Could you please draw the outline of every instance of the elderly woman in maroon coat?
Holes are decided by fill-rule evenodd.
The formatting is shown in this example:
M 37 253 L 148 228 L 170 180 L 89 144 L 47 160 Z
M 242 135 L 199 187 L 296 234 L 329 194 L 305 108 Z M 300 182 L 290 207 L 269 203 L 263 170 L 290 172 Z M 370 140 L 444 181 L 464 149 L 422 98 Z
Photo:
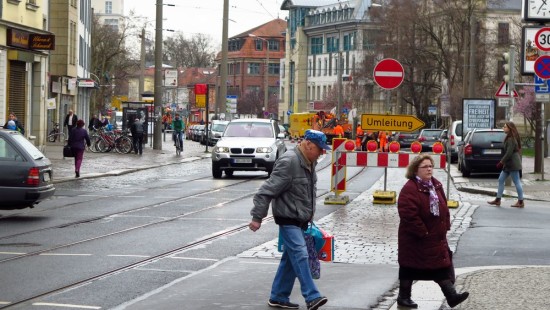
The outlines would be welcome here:
M 411 308 L 419 307 L 411 298 L 412 285 L 414 280 L 431 280 L 437 282 L 445 296 L 450 307 L 454 307 L 468 298 L 469 292 L 458 294 L 455 289 L 454 267 L 452 261 L 452 253 L 449 248 L 446 235 L 450 227 L 450 216 L 442 183 L 433 177 L 433 159 L 428 155 L 421 155 L 412 160 L 407 169 L 406 176 L 408 180 L 401 190 L 398 199 L 398 210 L 400 221 L 398 235 L 398 255 L 400 288 L 397 300 L 398 305 Z

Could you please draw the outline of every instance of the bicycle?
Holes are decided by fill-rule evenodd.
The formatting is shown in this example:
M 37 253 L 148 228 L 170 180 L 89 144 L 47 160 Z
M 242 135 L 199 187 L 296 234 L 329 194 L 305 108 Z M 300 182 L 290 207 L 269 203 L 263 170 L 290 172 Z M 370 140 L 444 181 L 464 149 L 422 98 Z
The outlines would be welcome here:
M 95 143 L 95 148 L 100 152 L 110 152 L 113 148 L 117 152 L 127 154 L 131 152 L 133 148 L 132 140 L 128 135 L 127 130 L 119 134 L 115 134 L 114 132 L 107 131 L 102 128 L 98 131 L 99 135 Z
M 64 133 L 60 131 L 59 124 L 60 123 L 53 122 L 52 120 L 52 122 L 54 126 L 52 130 L 48 133 L 47 140 L 49 142 L 56 142 L 57 139 L 59 139 L 59 141 L 62 141 L 62 137 L 64 140 L 65 135 Z
M 175 138 L 176 151 L 176 155 L 178 156 L 180 155 L 182 150 L 183 150 L 183 147 L 181 143 L 182 142 L 180 138 L 182 134 L 182 132 L 174 132 L 173 135 L 174 140 Z
M 531 136 L 525 136 L 521 137 L 521 143 L 523 148 L 533 148 L 535 144 L 535 138 Z

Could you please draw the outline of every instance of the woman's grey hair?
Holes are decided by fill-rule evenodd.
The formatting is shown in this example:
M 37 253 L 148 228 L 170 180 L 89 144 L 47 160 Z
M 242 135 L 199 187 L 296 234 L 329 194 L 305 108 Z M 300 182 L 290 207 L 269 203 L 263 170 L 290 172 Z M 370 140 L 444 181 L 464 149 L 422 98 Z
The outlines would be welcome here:
M 429 159 L 433 166 L 434 164 L 433 158 L 429 155 L 425 154 L 426 155 L 419 155 L 412 160 L 407 168 L 406 175 L 404 176 L 408 179 L 415 179 L 418 169 L 418 168 L 423 161 L 427 159 Z

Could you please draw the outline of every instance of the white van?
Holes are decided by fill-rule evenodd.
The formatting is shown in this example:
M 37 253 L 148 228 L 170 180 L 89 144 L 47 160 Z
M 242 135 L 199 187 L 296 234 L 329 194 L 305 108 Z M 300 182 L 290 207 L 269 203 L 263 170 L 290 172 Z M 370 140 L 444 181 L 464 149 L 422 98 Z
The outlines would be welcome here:
M 451 154 L 451 162 L 456 162 L 458 158 L 458 143 L 463 140 L 463 131 L 462 120 L 456 120 L 458 121 L 453 121 L 449 129 L 448 130 L 448 142 L 450 146 Z

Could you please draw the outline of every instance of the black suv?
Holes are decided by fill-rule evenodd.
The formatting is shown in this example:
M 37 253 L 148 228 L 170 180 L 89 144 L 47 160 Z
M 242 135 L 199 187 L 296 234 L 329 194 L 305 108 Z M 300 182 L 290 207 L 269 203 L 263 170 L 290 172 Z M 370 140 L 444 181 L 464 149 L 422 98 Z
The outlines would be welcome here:
M 506 135 L 502 129 L 474 129 L 467 134 L 464 141 L 458 142 L 458 168 L 464 177 L 469 177 L 472 172 L 499 172 L 496 166 L 501 159 L 504 153 L 504 140 Z

